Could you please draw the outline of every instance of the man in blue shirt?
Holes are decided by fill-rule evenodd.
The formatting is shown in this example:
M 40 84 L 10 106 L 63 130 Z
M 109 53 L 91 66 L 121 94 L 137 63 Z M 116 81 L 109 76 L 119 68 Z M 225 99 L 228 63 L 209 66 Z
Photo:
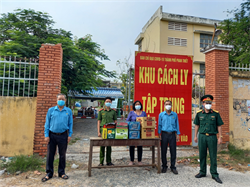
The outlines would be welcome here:
M 180 135 L 179 127 L 179 123 L 177 113 L 171 111 L 172 106 L 172 102 L 168 100 L 164 102 L 164 106 L 166 110 L 165 111 L 160 113 L 159 115 L 158 124 L 158 133 L 161 140 L 161 146 L 162 166 L 162 173 L 166 173 L 167 169 L 167 160 L 166 158 L 168 145 L 168 143 L 170 148 L 171 162 L 171 167 L 170 165 L 171 170 L 174 174 L 178 174 L 178 170 L 177 172 L 175 165 L 176 159 L 176 142 L 179 141 L 179 133 Z
M 65 106 L 66 98 L 67 97 L 63 94 L 58 94 L 57 97 L 57 106 L 50 108 L 49 109 L 47 113 L 44 134 L 45 132 L 45 140 L 48 144 L 47 149 L 47 154 L 46 171 L 47 175 L 43 178 L 42 177 L 42 182 L 44 182 L 48 180 L 53 177 L 54 170 L 53 165 L 56 148 L 58 145 L 59 153 L 59 159 L 58 176 L 62 178 L 63 179 L 68 179 L 69 177 L 65 174 L 66 156 L 66 152 L 68 143 L 71 139 L 73 126 L 73 117 L 71 109 Z

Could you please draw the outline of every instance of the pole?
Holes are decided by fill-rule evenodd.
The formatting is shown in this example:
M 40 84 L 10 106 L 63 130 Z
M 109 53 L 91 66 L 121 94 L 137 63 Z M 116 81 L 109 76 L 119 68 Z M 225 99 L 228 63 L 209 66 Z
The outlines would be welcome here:
M 131 72 L 132 68 L 130 66 L 129 73 L 129 87 L 128 100 L 128 114 L 130 111 L 130 105 L 131 91 Z

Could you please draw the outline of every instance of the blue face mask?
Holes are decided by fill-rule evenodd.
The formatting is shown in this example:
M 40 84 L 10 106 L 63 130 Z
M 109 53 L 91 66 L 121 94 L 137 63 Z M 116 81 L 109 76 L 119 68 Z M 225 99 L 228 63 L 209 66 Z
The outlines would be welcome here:
M 140 110 L 141 109 L 141 105 L 136 105 L 135 108 L 136 110 Z
M 105 103 L 105 106 L 110 107 L 111 105 L 111 103 Z
M 59 106 L 64 106 L 65 105 L 65 101 L 63 100 L 58 100 L 57 103 Z

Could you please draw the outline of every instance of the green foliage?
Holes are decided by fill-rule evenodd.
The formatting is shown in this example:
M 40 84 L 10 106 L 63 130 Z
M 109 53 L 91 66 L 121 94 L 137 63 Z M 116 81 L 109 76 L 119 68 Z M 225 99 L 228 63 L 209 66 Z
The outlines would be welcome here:
M 35 155 L 29 156 L 24 155 L 21 155 L 13 157 L 12 161 L 6 164 L 7 165 L 2 165 L 1 168 L 6 168 L 8 173 L 14 174 L 18 171 L 24 172 L 29 171 L 39 170 L 40 171 L 42 170 L 41 166 L 45 164 L 45 160 L 40 157 Z
M 222 21 L 220 26 L 218 27 L 224 32 L 219 36 L 219 40 L 224 44 L 234 45 L 234 49 L 229 53 L 229 61 L 231 62 L 249 64 L 250 60 L 250 55 L 249 51 L 250 43 L 250 0 L 248 0 L 242 3 L 241 4 L 241 8 L 239 9 L 235 9 L 227 12 L 233 16 L 232 18 L 226 19 Z
M 47 13 L 36 11 L 29 9 L 18 9 L 13 13 L 2 14 L 0 20 L 0 55 L 3 56 L 15 55 L 13 56 L 32 58 L 39 56 L 39 50 L 42 44 L 46 43 L 55 44 L 61 43 L 63 50 L 62 80 L 61 92 L 67 94 L 68 90 L 81 90 L 85 91 L 93 87 L 102 86 L 102 81 L 100 76 L 109 77 L 115 77 L 115 73 L 106 70 L 105 65 L 101 62 L 104 60 L 109 60 L 107 56 L 101 48 L 99 44 L 92 41 L 91 35 L 87 35 L 83 38 L 72 38 L 72 34 L 70 31 L 66 31 L 62 29 L 54 29 L 53 26 L 55 22 L 52 19 Z

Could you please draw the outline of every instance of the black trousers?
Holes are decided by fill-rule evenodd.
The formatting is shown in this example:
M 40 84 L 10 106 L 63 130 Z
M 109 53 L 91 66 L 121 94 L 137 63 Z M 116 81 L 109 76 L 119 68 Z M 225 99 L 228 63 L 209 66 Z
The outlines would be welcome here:
M 165 132 L 162 132 L 161 138 L 162 136 L 161 145 L 161 151 L 162 163 L 162 167 L 168 167 L 167 164 L 167 157 L 166 159 L 167 153 L 167 149 L 169 144 L 170 149 L 171 163 L 170 169 L 176 169 L 175 165 L 176 159 L 176 138 L 175 133 L 169 134 Z
M 142 158 L 142 154 L 143 150 L 142 151 L 142 146 L 137 146 L 137 152 L 138 162 L 141 162 Z M 130 159 L 133 163 L 134 159 L 135 146 L 130 146 L 129 150 L 130 154 Z
M 58 135 L 52 134 L 51 132 L 49 133 L 50 141 L 47 147 L 47 159 L 46 168 L 46 172 L 49 177 L 53 177 L 54 172 L 54 168 L 53 165 L 56 148 L 58 145 L 59 155 L 59 160 L 58 175 L 60 176 L 65 174 L 66 158 L 66 153 L 68 141 L 68 133 L 60 134 L 62 135 Z

